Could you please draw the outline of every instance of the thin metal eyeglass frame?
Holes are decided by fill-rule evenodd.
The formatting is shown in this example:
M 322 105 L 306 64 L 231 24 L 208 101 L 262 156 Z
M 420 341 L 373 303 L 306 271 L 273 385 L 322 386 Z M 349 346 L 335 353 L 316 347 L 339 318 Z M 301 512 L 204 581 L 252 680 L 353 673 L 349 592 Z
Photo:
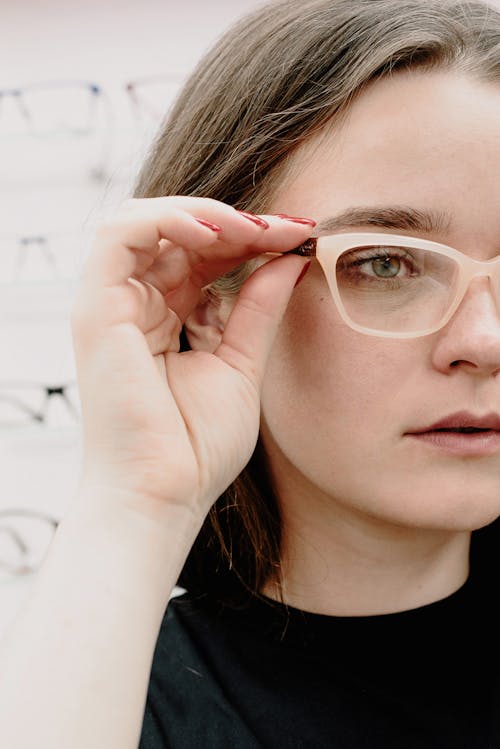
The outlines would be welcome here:
M 0 88 L 0 105 L 4 99 L 10 99 L 16 104 L 21 115 L 27 124 L 32 119 L 30 111 L 26 106 L 25 97 L 31 93 L 48 92 L 54 92 L 59 93 L 63 97 L 67 90 L 80 90 L 89 94 L 89 118 L 95 116 L 95 112 L 98 102 L 98 97 L 102 102 L 107 103 L 103 89 L 98 85 L 94 83 L 80 80 L 54 80 L 37 82 L 11 88 Z
M 30 108 L 26 106 L 26 97 L 31 94 L 55 92 L 63 97 L 67 91 L 79 90 L 87 93 L 89 97 L 88 121 L 82 130 L 86 134 L 96 131 L 95 122 L 101 110 L 105 119 L 104 136 L 100 148 L 101 152 L 97 164 L 90 169 L 90 178 L 98 182 L 106 178 L 112 140 L 114 121 L 111 102 L 105 90 L 99 85 L 91 81 L 68 79 L 52 80 L 34 82 L 11 88 L 0 88 L 0 136 L 4 134 L 1 130 L 3 113 L 2 108 L 3 101 L 13 101 L 25 124 L 26 131 L 20 131 L 17 135 L 25 135 L 37 138 L 40 137 L 40 133 L 30 131 L 29 126 L 33 119 Z M 71 129 L 66 132 L 75 135 Z M 93 122 L 90 127 L 88 122 Z
M 500 255 L 486 261 L 477 260 L 462 252 L 444 244 L 411 236 L 380 233 L 357 232 L 355 233 L 342 233 L 310 238 L 289 253 L 310 257 L 316 257 L 323 270 L 333 298 L 342 319 L 351 328 L 364 334 L 379 337 L 405 339 L 421 337 L 437 332 L 447 324 L 461 303 L 473 278 L 480 277 L 488 277 L 494 294 L 500 306 Z M 350 319 L 342 302 L 336 279 L 336 262 L 343 252 L 365 245 L 403 247 L 426 250 L 443 255 L 455 261 L 458 266 L 458 275 L 454 297 L 445 315 L 437 325 L 420 331 L 394 332 L 379 330 L 361 326 Z

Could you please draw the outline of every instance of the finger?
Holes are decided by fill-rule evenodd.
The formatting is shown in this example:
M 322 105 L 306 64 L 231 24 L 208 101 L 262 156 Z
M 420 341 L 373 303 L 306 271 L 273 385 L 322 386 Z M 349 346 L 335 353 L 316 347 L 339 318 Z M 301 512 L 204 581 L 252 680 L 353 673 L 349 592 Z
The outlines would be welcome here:
M 223 229 L 223 233 L 220 238 L 226 243 L 239 245 L 245 241 L 257 251 L 264 251 L 282 252 L 285 245 L 287 250 L 293 248 L 297 236 L 310 236 L 315 224 L 314 220 L 301 218 L 297 219 L 283 214 L 261 214 L 255 215 L 242 211 L 235 210 L 232 206 L 214 199 L 188 196 L 167 196 L 158 198 L 140 199 L 127 201 L 133 211 L 141 211 L 143 203 L 147 203 L 149 209 L 157 211 L 157 206 L 163 210 L 162 206 L 172 205 L 195 216 L 199 216 L 219 224 Z M 264 230 L 254 223 L 255 219 L 262 219 L 271 231 Z M 246 228 L 247 239 L 242 239 L 242 232 Z
M 180 208 L 182 201 L 175 198 L 159 198 L 134 202 L 134 209 L 120 209 L 114 218 L 102 223 L 97 232 L 94 244 L 82 274 L 82 284 L 86 287 L 103 287 L 123 284 L 129 277 L 141 278 L 157 258 L 161 257 L 160 271 L 168 267 L 168 274 L 173 278 L 170 288 L 176 283 L 175 278 L 184 277 L 204 258 L 217 260 L 233 257 L 235 264 L 248 253 L 248 246 L 255 246 L 265 229 L 246 219 L 231 207 L 218 202 L 204 199 L 183 199 L 189 211 Z M 227 237 L 213 252 L 209 251 L 222 233 Z M 193 215 L 188 211 L 206 213 L 209 208 L 211 213 L 208 219 Z M 156 279 L 150 274 L 146 280 L 156 285 Z M 140 209 L 135 204 L 140 203 Z M 224 222 L 224 228 L 219 227 Z
M 159 257 L 158 270 L 160 276 L 167 260 L 170 273 L 184 276 L 197 265 L 202 285 L 210 282 L 215 276 L 209 270 L 212 262 L 227 261 L 236 265 L 246 257 L 266 251 L 279 252 L 288 250 L 308 237 L 312 227 L 273 216 L 266 216 L 264 223 L 256 224 L 253 216 L 235 210 L 232 206 L 207 198 L 193 198 L 181 196 L 128 201 L 114 219 L 101 225 L 97 236 L 96 251 L 90 255 L 88 267 L 89 274 L 98 274 L 105 285 L 122 283 L 130 276 L 140 277 Z M 180 248 L 186 253 L 183 259 L 181 253 L 171 254 Z M 220 232 L 211 230 L 210 225 L 221 228 Z M 155 280 L 149 276 L 145 280 L 156 285 Z M 208 220 L 209 226 L 200 223 Z
M 114 219 L 103 223 L 97 231 L 95 241 L 82 274 L 82 282 L 83 286 L 102 287 L 119 285 L 125 283 L 127 279 L 137 273 L 139 257 L 143 266 L 148 263 L 144 256 L 149 256 L 151 264 L 161 251 L 160 243 L 168 230 L 170 236 L 165 237 L 177 244 L 181 243 L 193 256 L 193 263 L 197 258 L 196 252 L 199 248 L 209 246 L 217 240 L 217 232 L 201 224 L 188 213 L 170 207 L 167 217 L 153 215 L 148 211 L 140 217 L 130 214 L 126 216 L 120 215 Z
M 165 238 L 173 245 L 187 246 L 194 250 L 198 248 L 189 232 L 190 224 L 186 220 L 182 221 L 182 217 L 191 216 L 191 225 L 199 221 L 209 229 L 211 225 L 222 228 L 217 238 L 224 237 L 224 245 L 244 246 L 258 244 L 258 240 L 269 226 L 255 217 L 258 223 L 228 205 L 212 199 L 181 196 L 168 196 L 166 197 L 128 201 L 129 208 L 122 210 L 120 214 L 122 221 L 135 223 L 138 227 L 140 222 L 151 220 L 156 227 L 159 239 Z M 137 232 L 127 236 L 126 240 L 129 246 L 141 250 L 147 250 L 156 239 L 144 233 Z M 204 242 L 199 247 L 206 246 Z
M 147 332 L 145 336 L 151 355 L 156 356 L 169 352 L 178 352 L 180 348 L 180 335 L 182 327 L 178 316 L 168 309 L 164 319 L 160 321 L 158 325 Z
M 216 259 L 215 255 L 218 254 L 218 247 L 212 245 L 213 255 L 207 260 L 199 260 L 195 264 L 182 247 L 173 247 L 168 251 L 162 254 L 144 273 L 142 279 L 154 286 L 167 298 L 179 314 L 178 304 L 183 304 L 184 300 L 183 296 L 187 288 L 194 289 L 197 295 L 200 289 L 244 262 L 253 259 L 259 254 L 254 251 L 239 253 L 235 256 L 223 259 Z M 175 297 L 169 295 L 174 291 L 178 291 Z
M 139 268 L 134 277 L 139 277 L 153 285 L 165 295 L 175 289 L 179 289 L 186 279 L 191 278 L 191 284 L 199 289 L 232 270 L 240 264 L 267 252 L 284 252 L 300 244 L 310 235 L 312 229 L 311 225 L 301 225 L 272 216 L 265 217 L 270 229 L 266 230 L 253 224 L 233 211 L 225 223 L 218 217 L 219 222 L 223 225 L 216 242 L 201 248 L 195 253 L 186 251 L 184 246 L 163 240 L 162 249 L 147 267 L 143 266 L 142 277 Z M 178 300 L 172 302 L 178 312 L 177 306 Z
M 244 284 L 224 330 L 221 343 L 215 354 L 242 373 L 260 389 L 268 357 L 280 323 L 298 278 L 308 261 L 296 256 L 285 256 L 270 261 L 258 269 Z
M 166 296 L 176 289 L 182 290 L 169 301 L 170 306 L 184 319 L 201 288 L 246 260 L 268 250 L 285 252 L 303 241 L 309 235 L 311 227 L 284 220 L 274 216 L 261 226 L 227 205 L 210 199 L 174 197 L 132 201 L 133 207 L 121 210 L 114 219 L 100 226 L 95 243 L 83 272 L 80 293 L 83 303 L 101 289 L 123 286 L 129 278 L 141 278 Z M 209 216 L 209 225 L 190 214 L 187 210 Z M 220 225 L 220 232 L 209 227 L 216 222 Z

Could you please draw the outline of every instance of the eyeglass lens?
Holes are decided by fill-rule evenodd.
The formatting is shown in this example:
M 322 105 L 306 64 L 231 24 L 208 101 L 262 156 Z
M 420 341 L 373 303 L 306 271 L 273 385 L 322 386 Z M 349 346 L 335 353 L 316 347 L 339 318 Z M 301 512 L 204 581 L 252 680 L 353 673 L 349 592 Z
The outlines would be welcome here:
M 371 329 L 389 332 L 416 332 L 437 326 L 445 316 L 454 300 L 459 276 L 459 265 L 454 259 L 431 250 L 400 246 L 369 245 L 351 248 L 342 253 L 336 264 L 335 273 L 338 291 L 348 317 L 356 324 Z

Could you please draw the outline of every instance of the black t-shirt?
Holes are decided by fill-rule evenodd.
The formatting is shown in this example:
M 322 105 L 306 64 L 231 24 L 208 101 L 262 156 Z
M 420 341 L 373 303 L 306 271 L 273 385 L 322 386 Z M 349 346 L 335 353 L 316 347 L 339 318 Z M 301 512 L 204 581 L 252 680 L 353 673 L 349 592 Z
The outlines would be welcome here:
M 194 599 L 187 594 L 170 600 L 156 646 L 139 749 L 192 749 L 217 747 L 295 749 L 500 749 L 500 704 L 497 534 L 492 532 L 497 523 L 473 534 L 470 575 L 466 583 L 449 597 L 422 607 L 392 614 L 356 617 L 333 617 L 308 613 L 266 600 L 255 599 L 241 611 L 223 607 L 206 597 Z

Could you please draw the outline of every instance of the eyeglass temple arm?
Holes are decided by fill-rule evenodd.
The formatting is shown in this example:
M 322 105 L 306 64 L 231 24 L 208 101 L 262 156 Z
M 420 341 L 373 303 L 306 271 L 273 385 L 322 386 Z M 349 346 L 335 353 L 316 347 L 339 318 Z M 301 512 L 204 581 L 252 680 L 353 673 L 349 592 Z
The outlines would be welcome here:
M 316 254 L 317 238 L 311 237 L 299 246 L 293 249 L 285 254 L 294 254 L 302 256 L 314 257 Z

